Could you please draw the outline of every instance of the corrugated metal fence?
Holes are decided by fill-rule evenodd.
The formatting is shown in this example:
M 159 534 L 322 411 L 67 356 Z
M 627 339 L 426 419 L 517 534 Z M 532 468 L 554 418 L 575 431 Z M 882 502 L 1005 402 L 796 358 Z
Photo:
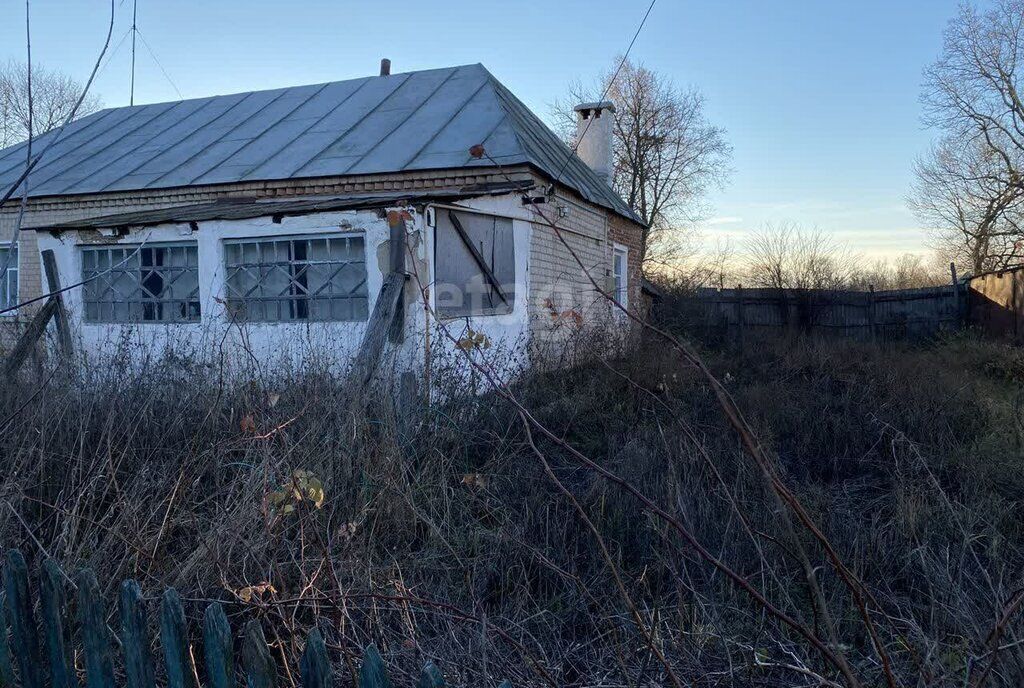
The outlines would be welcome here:
M 882 339 L 890 340 L 927 338 L 940 331 L 961 328 L 966 311 L 966 291 L 963 286 L 951 284 L 947 286 L 887 291 L 799 290 L 765 288 L 753 289 L 700 289 L 683 306 L 688 327 L 700 333 L 741 339 L 748 334 L 769 330 L 791 330 L 796 332 L 829 334 L 866 340 Z

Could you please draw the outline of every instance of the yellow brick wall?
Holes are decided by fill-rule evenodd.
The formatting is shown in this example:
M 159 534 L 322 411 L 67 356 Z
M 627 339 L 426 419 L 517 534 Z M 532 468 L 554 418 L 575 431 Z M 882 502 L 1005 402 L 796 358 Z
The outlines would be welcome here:
M 557 226 L 565 243 L 561 241 L 549 223 L 540 219 L 532 224 L 532 238 L 529 267 L 530 275 L 530 337 L 537 346 L 549 342 L 560 342 L 582 329 L 605 322 L 609 311 L 607 302 L 595 289 L 591 278 L 606 289 L 610 265 L 607 237 L 607 213 L 604 209 L 582 201 L 560 190 L 555 196 L 536 210 Z M 565 208 L 565 216 L 559 217 L 558 206 Z

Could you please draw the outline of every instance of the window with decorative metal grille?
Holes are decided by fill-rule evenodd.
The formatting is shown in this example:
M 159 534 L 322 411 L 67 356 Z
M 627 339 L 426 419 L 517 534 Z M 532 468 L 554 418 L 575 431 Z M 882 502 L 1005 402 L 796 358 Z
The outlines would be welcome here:
M 196 244 L 177 243 L 141 246 L 85 247 L 81 248 L 84 315 L 86 322 L 193 322 L 201 319 L 198 271 L 198 250 Z
M 362 321 L 368 318 L 368 296 L 364 237 L 360 235 L 297 237 L 266 239 L 229 240 L 224 242 L 228 310 L 233 317 L 250 321 L 276 322 L 295 321 Z
M 18 252 L 17 246 L 13 248 L 2 247 L 0 251 L 0 310 L 14 307 L 18 304 L 19 286 L 19 275 Z M 7 266 L 4 272 L 5 265 Z

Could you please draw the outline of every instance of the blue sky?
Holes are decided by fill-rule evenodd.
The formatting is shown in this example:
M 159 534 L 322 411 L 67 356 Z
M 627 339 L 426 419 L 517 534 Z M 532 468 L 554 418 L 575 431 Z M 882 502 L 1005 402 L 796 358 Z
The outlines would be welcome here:
M 922 70 L 940 54 L 942 29 L 957 10 L 957 0 L 839 1 L 827 0 L 659 0 L 631 56 L 685 86 L 695 85 L 706 94 L 709 119 L 727 129 L 735 152 L 730 186 L 712 195 L 713 217 L 702 229 L 708 238 L 736 237 L 767 222 L 792 221 L 831 232 L 866 256 L 890 256 L 905 252 L 924 252 L 924 234 L 905 205 L 914 157 L 925 151 L 933 134 L 921 128 L 919 98 Z M 358 77 L 376 73 L 380 57 L 390 57 L 397 72 L 481 61 L 542 117 L 575 77 L 588 81 L 624 50 L 647 5 L 647 0 L 425 2 L 421 1 L 138 0 L 141 40 L 137 48 L 136 103 L 215 94 Z M 85 80 L 102 43 L 110 6 L 106 0 L 33 0 L 33 60 Z M 130 39 L 125 39 L 105 66 L 94 87 L 107 106 L 128 104 Z M 0 31 L 3 57 L 24 58 L 23 4 L 12 2 Z M 118 0 L 112 50 L 131 26 L 131 0 Z

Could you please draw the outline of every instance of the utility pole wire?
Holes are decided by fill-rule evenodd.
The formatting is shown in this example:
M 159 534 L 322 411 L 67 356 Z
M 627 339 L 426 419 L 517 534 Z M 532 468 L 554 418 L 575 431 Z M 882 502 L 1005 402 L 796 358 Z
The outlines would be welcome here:
M 598 102 L 603 102 L 626 62 L 630 53 L 655 5 L 658 0 L 652 0 L 615 71 L 607 83 Z M 583 132 L 578 137 L 572 148 L 572 153 L 566 159 L 558 173 L 555 177 L 556 184 L 560 181 L 561 177 L 572 158 L 576 154 L 581 141 L 586 134 L 593 120 L 592 116 L 588 120 Z
M 114 25 L 115 1 L 110 1 L 110 18 L 106 38 L 88 79 L 77 101 L 59 128 L 55 130 L 41 151 L 34 158 L 31 154 L 32 140 L 31 123 L 27 145 L 28 153 L 25 169 L 0 199 L 1 210 L 24 182 L 25 186 L 22 197 L 22 204 L 16 220 L 3 268 L 0 272 L 0 278 L 6 279 L 7 272 L 13 251 L 17 248 L 25 206 L 27 205 L 28 189 L 28 178 L 32 171 L 49 150 L 59 141 L 65 129 L 75 117 L 86 97 L 109 47 Z M 30 27 L 28 16 L 29 0 L 26 0 L 26 32 L 28 36 Z M 0 311 L 0 314 L 16 310 L 20 304 Z M 31 85 L 29 84 L 30 112 L 31 114 Z M 40 299 L 34 299 L 25 303 L 31 303 Z M 31 75 L 31 64 L 28 71 Z

